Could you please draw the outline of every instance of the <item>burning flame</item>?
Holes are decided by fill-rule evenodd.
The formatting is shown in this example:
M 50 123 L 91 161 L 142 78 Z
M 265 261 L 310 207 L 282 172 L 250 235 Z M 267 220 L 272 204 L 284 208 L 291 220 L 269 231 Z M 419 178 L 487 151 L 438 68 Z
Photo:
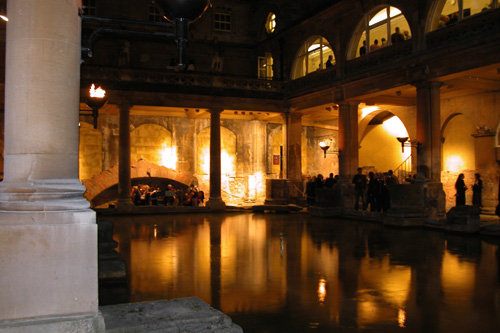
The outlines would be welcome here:
M 92 84 L 90 89 L 89 91 L 90 97 L 95 98 L 104 98 L 106 91 L 100 87 L 95 88 L 95 84 Z

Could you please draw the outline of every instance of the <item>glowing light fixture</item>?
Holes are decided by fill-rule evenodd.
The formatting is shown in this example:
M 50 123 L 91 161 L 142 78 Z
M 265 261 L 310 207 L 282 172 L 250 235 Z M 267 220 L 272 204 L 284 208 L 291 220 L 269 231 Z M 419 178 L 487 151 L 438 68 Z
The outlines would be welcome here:
M 108 99 L 106 96 L 106 91 L 99 86 L 96 89 L 96 85 L 93 83 L 90 88 L 88 92 L 88 96 L 86 98 L 86 103 L 92 110 L 92 114 L 94 122 L 94 128 L 97 128 L 98 110 L 106 103 Z
M 333 140 L 331 139 L 324 139 L 326 140 L 322 140 L 319 144 L 320 148 L 324 151 L 324 158 L 326 158 L 327 151 L 331 146 L 333 144 Z M 342 151 L 338 150 L 332 150 L 331 153 L 339 153 Z
M 396 139 L 401 143 L 402 149 L 403 154 L 404 152 L 404 147 L 417 147 L 417 153 L 421 145 L 421 143 L 417 141 L 413 142 L 409 142 L 408 139 L 410 138 L 406 137 L 397 137 Z

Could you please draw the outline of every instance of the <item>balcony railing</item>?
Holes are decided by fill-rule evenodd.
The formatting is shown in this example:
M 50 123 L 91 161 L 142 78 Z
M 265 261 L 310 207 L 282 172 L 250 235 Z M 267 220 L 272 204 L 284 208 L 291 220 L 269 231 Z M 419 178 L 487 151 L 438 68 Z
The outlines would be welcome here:
M 183 72 L 178 72 L 155 70 L 83 65 L 81 71 L 81 79 L 85 82 L 98 82 L 105 85 L 110 89 L 120 89 L 127 90 L 132 89 L 136 91 L 146 90 L 149 91 L 163 91 L 188 93 L 197 93 L 215 95 L 228 95 L 228 93 L 235 97 L 250 97 L 259 98 L 282 99 L 285 93 L 285 83 L 280 81 L 263 80 L 250 78 L 211 73 Z

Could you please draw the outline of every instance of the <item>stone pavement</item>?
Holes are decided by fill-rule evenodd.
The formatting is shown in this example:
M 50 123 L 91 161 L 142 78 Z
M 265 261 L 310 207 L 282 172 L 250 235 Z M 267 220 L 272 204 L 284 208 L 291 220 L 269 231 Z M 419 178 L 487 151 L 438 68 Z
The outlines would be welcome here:
M 211 307 L 200 299 L 195 297 L 191 298 L 176 299 L 169 301 L 159 301 L 123 304 L 104 306 L 99 307 L 101 313 L 104 318 L 106 329 L 105 333 L 120 333 L 145 332 L 152 333 L 156 332 L 177 333 L 185 332 L 208 333 L 242 333 L 243 331 L 240 327 L 232 322 L 231 318 L 219 311 Z

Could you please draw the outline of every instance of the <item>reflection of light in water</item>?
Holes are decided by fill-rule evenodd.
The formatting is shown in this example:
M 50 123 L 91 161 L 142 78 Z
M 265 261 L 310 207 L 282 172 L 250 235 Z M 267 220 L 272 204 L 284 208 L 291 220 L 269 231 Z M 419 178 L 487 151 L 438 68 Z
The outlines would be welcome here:
M 174 147 L 171 148 L 164 146 L 164 148 L 160 150 L 161 161 L 160 164 L 161 165 L 175 170 L 176 168 L 177 159 L 176 148 Z
M 446 170 L 453 172 L 457 172 L 461 171 L 464 167 L 464 163 L 461 157 L 457 155 L 451 155 L 453 156 L 449 156 L 446 160 L 445 167 Z
M 153 232 L 154 234 L 154 238 L 158 238 L 157 237 L 158 228 L 156 224 L 155 223 Z
M 398 321 L 399 327 L 403 328 L 405 327 L 406 319 L 406 312 L 403 308 L 399 308 L 398 313 Z
M 318 298 L 320 303 L 323 303 L 326 297 L 327 292 L 326 291 L 326 280 L 322 278 L 321 280 L 320 278 L 318 289 Z

